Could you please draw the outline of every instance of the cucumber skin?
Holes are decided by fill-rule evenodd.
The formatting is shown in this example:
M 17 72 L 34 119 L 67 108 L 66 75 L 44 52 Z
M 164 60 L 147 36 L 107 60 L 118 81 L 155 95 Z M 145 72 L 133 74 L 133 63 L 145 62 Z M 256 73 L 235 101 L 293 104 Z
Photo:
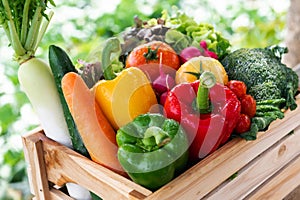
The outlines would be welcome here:
M 59 47 L 54 45 L 50 45 L 49 48 L 49 64 L 52 71 L 61 102 L 66 122 L 68 126 L 68 130 L 70 135 L 73 147 L 74 150 L 79 153 L 89 158 L 89 154 L 85 146 L 77 129 L 76 125 L 70 112 L 69 108 L 65 99 L 63 93 L 61 86 L 61 81 L 64 75 L 69 72 L 78 72 L 70 59 L 64 50 Z

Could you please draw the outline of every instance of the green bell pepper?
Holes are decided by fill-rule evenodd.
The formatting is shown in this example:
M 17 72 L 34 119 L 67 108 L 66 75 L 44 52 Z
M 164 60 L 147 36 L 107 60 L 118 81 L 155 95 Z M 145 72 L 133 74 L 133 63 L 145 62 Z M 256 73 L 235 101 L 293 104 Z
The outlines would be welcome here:
M 117 143 L 119 147 L 118 152 L 118 158 L 122 166 L 133 181 L 151 190 L 156 190 L 170 181 L 181 172 L 185 169 L 188 158 L 188 140 L 186 135 L 179 123 L 172 119 L 166 119 L 163 115 L 156 113 L 150 113 L 146 114 L 140 115 L 131 122 L 120 128 L 117 132 Z

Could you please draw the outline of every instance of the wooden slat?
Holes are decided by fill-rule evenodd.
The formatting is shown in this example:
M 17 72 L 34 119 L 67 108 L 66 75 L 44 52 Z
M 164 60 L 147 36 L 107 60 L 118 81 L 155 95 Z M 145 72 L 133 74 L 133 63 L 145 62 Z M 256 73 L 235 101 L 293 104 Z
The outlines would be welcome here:
M 52 188 L 50 191 L 51 200 L 74 200 L 74 199 L 64 193 L 59 190 Z
M 50 198 L 49 188 L 48 183 L 44 158 L 42 142 L 39 138 L 39 134 L 35 135 L 30 135 L 26 137 L 22 137 L 23 147 L 24 145 L 24 151 L 29 165 L 28 168 L 29 168 L 28 172 L 31 173 L 30 184 L 32 194 L 38 199 L 41 200 L 49 200 Z
M 31 154 L 28 144 L 27 146 L 27 144 L 26 137 L 22 137 L 23 148 L 24 156 L 26 164 L 27 173 L 29 185 L 31 194 L 33 194 L 34 196 L 35 193 L 33 189 L 34 188 L 33 173 L 32 168 L 31 170 L 31 165 L 33 165 L 33 163 L 30 163 L 31 159 L 30 160 Z
M 221 148 L 191 168 L 171 182 L 155 192 L 149 197 L 146 199 L 197 199 L 202 198 L 231 176 L 233 174 L 248 164 L 252 160 L 270 147 L 298 126 L 300 117 L 300 108 L 299 107 L 293 111 L 288 110 L 285 114 L 284 119 L 273 121 L 267 132 L 259 132 L 257 140 L 251 141 L 247 141 L 240 139 L 235 139 L 229 142 Z M 298 95 L 297 102 L 298 106 L 300 101 Z
M 293 134 L 288 135 L 261 155 L 260 155 L 243 169 L 239 171 L 237 177 L 232 180 L 229 180 L 225 182 L 215 190 L 205 197 L 205 199 L 214 200 L 218 200 L 225 196 L 229 199 L 242 199 L 244 198 L 267 180 L 278 171 L 286 165 L 292 160 L 300 154 L 300 127 L 297 127 Z
M 268 199 L 276 200 L 280 200 L 291 192 L 298 186 L 300 185 L 300 156 L 299 156 L 278 174 L 260 188 L 249 197 L 246 199 L 253 200 L 270 200 Z
M 51 140 L 45 137 L 42 137 L 45 156 L 45 160 L 47 168 L 47 173 L 49 181 L 59 186 L 61 186 L 68 182 L 76 183 L 89 190 L 93 192 L 99 196 L 104 199 L 124 199 L 135 198 L 135 196 L 144 197 L 149 196 L 152 192 L 146 189 L 139 185 L 134 183 L 130 180 L 121 176 L 102 166 L 86 158 L 70 149 Z

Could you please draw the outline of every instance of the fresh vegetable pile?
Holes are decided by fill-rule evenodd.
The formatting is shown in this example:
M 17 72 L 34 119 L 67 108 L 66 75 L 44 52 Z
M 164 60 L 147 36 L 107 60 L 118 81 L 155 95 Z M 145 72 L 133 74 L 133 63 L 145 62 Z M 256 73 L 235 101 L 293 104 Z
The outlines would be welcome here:
M 230 52 L 230 43 L 209 24 L 198 24 L 191 18 L 179 12 L 175 17 L 171 17 L 164 11 L 162 17 L 145 22 L 136 17 L 134 21 L 135 25 L 122 33 L 120 37 L 109 38 L 103 46 L 101 59 L 99 63 L 87 63 L 81 61 L 80 82 L 85 81 L 94 97 L 96 103 L 109 123 L 116 133 L 117 153 L 113 149 L 109 151 L 114 153 L 123 169 L 122 174 L 126 174 L 134 181 L 152 190 L 156 190 L 174 178 L 185 169 L 212 153 L 233 137 L 240 137 L 250 140 L 254 140 L 258 131 L 266 130 L 271 122 L 278 118 L 284 117 L 284 109 L 294 110 L 297 105 L 294 100 L 298 85 L 298 78 L 295 73 L 280 62 L 280 57 L 284 50 L 280 47 L 260 49 L 241 49 L 234 52 Z M 92 159 L 120 173 L 116 167 L 104 160 L 105 156 L 99 154 L 99 158 L 92 155 Z M 101 148 L 97 145 L 89 149 L 91 142 L 86 142 L 88 150 L 91 154 L 101 151 L 106 152 L 110 148 Z M 107 132 L 111 136 L 111 129 L 108 131 L 103 129 L 99 131 L 99 140 L 107 140 L 102 136 Z M 91 126 L 84 120 L 78 120 L 78 127 Z M 98 122 L 100 126 L 108 126 L 104 120 Z M 82 105 L 79 109 L 89 109 Z M 100 72 L 98 76 L 92 75 Z
M 68 132 L 71 136 L 72 145 L 75 150 L 96 162 L 118 173 L 151 190 L 156 190 L 170 181 L 189 167 L 215 151 L 233 137 L 240 137 L 250 140 L 256 139 L 257 132 L 266 130 L 271 122 L 278 118 L 284 118 L 284 110 L 296 108 L 295 98 L 298 88 L 298 75 L 280 62 L 281 54 L 287 52 L 281 47 L 253 49 L 242 49 L 230 52 L 230 42 L 210 24 L 197 22 L 179 11 L 171 17 L 165 10 L 160 19 L 153 19 L 145 22 L 138 18 L 134 19 L 135 24 L 118 37 L 109 38 L 103 45 L 101 57 L 97 63 L 89 63 L 83 60 L 78 61 L 77 69 L 63 49 L 54 45 L 50 45 L 49 52 L 50 69 L 47 76 L 52 82 L 47 84 L 55 89 L 58 104 L 52 105 L 48 109 L 60 110 L 60 120 L 67 124 Z M 43 105 L 37 104 L 35 109 L 40 109 Z

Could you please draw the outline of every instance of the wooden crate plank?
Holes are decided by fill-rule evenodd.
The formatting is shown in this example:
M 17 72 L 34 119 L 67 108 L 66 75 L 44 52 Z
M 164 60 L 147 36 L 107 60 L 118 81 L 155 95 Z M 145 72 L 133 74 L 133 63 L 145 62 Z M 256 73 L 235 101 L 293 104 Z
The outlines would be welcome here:
M 265 152 L 250 163 L 238 173 L 237 177 L 232 180 L 229 180 L 225 182 L 219 187 L 209 194 L 205 199 L 214 200 L 220 199 L 225 196 L 229 199 L 242 199 L 244 198 L 258 187 L 283 167 L 300 154 L 300 127 L 297 127 L 294 132 L 294 134 L 288 135 Z
M 300 156 L 299 156 L 294 160 L 285 168 L 277 174 L 269 181 L 253 193 L 246 199 L 252 200 L 256 200 L 258 199 L 263 200 L 267 200 L 271 199 L 274 200 L 278 199 L 282 199 L 288 195 L 291 192 L 298 186 L 300 185 Z
M 30 135 L 22 138 L 23 145 L 26 153 L 25 153 L 29 163 L 29 171 L 31 174 L 30 183 L 31 181 L 30 187 L 32 187 L 31 191 L 32 193 L 37 199 L 42 200 L 48 200 L 50 197 L 48 181 L 46 171 L 45 163 L 44 158 L 43 145 L 41 140 L 39 140 L 40 134 L 40 132 Z
M 121 176 L 102 166 L 86 158 L 72 150 L 49 139 L 45 137 L 42 138 L 43 142 L 45 160 L 47 168 L 48 179 L 53 183 L 59 186 L 61 186 L 68 182 L 76 183 L 80 185 L 93 192 L 104 199 L 124 199 L 135 198 L 134 195 L 145 197 L 150 195 L 152 192 L 148 190 L 126 178 Z
M 22 138 L 23 150 L 26 163 L 27 173 L 29 184 L 31 194 L 35 194 L 34 187 L 35 180 L 33 180 L 33 173 L 34 173 L 31 168 L 31 166 L 34 164 L 30 162 L 32 159 L 31 160 L 32 154 L 31 150 L 32 146 L 32 142 L 36 142 L 34 141 L 27 141 L 30 140 L 30 135 L 34 135 L 40 131 L 41 131 L 41 128 L 39 127 L 37 128 L 32 130 L 23 135 L 22 134 Z M 38 137 L 35 137 L 36 141 L 40 140 L 38 138 Z
M 52 188 L 50 191 L 50 194 L 51 200 L 75 200 L 61 191 L 53 188 Z
M 26 164 L 27 173 L 30 190 L 30 193 L 34 195 L 35 193 L 33 187 L 34 189 L 34 185 L 33 174 L 34 173 L 31 168 L 31 164 L 32 165 L 34 164 L 29 161 L 31 161 L 30 156 L 31 158 L 31 152 L 30 152 L 31 150 L 27 144 L 26 137 L 22 137 L 23 148 L 24 156 Z
M 294 129 L 299 125 L 300 110 L 299 106 L 295 111 L 286 110 L 284 119 L 273 121 L 267 132 L 259 132 L 257 140 L 251 141 L 247 141 L 240 139 L 235 139 L 229 142 L 212 154 L 182 174 L 174 180 L 161 188 L 146 199 L 197 199 L 202 198 L 236 172 L 246 165 L 255 158 Z M 298 95 L 297 104 L 299 105 L 300 100 Z

